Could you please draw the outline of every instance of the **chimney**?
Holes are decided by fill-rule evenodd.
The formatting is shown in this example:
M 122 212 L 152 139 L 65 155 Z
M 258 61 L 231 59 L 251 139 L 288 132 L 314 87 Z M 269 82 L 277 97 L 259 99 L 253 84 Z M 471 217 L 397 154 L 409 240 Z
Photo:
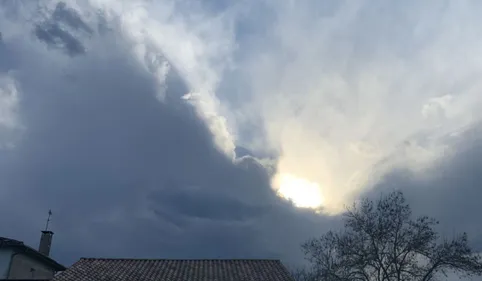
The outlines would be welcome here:
M 42 254 L 46 256 L 49 256 L 50 251 L 52 242 L 52 238 L 54 233 L 51 231 L 45 230 L 40 232 L 42 232 L 42 233 L 39 245 L 39 249 L 38 251 Z

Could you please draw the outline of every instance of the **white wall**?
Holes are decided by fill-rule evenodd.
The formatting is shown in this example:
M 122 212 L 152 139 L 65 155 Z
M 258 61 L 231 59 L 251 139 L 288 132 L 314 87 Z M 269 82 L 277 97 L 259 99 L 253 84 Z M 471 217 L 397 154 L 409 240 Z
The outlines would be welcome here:
M 9 274 L 9 278 L 16 279 L 28 279 L 32 278 L 41 279 L 49 279 L 53 278 L 54 274 L 53 269 L 41 262 L 29 256 L 22 253 L 18 253 L 20 254 L 15 255 L 12 261 Z
M 13 251 L 10 249 L 0 249 L 0 279 L 6 279 L 8 275 L 8 272 L 12 254 L 13 254 Z

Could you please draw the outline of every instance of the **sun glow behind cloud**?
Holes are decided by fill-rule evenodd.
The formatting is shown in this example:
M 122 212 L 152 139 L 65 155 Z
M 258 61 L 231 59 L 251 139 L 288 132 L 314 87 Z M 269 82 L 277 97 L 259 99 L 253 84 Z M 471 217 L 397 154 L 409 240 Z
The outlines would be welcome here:
M 321 192 L 320 186 L 316 183 L 303 178 L 300 178 L 290 174 L 278 174 L 274 179 L 273 186 L 277 189 L 277 193 L 284 198 L 292 201 L 295 206 L 302 208 L 309 208 L 316 209 L 321 207 L 323 203 L 323 196 Z
M 274 150 L 279 154 L 273 186 L 277 193 L 301 207 L 321 208 L 325 213 L 336 214 L 381 176 L 395 167 L 404 167 L 417 171 L 429 166 L 447 153 L 444 135 L 470 125 L 480 117 L 476 109 L 481 103 L 480 92 L 482 85 L 475 77 L 482 73 L 482 64 L 478 59 L 482 42 L 479 30 L 458 31 L 457 26 L 471 26 L 472 8 L 458 3 L 444 10 L 437 10 L 438 5 L 418 5 L 419 1 L 409 1 L 394 7 L 382 1 L 374 3 L 367 2 L 335 1 L 323 5 L 318 2 L 264 1 L 279 20 L 267 24 L 267 34 L 255 31 L 250 35 L 255 39 L 252 48 L 243 49 L 244 41 L 237 41 L 232 23 L 237 20 L 243 21 L 241 14 L 230 9 L 215 15 L 194 4 L 190 10 L 177 9 L 179 2 L 169 1 L 155 4 L 144 1 L 131 1 L 129 5 L 121 5 L 114 1 L 96 0 L 97 6 L 120 16 L 126 36 L 134 42 L 140 61 L 145 63 L 149 53 L 162 53 L 188 84 L 192 93 L 187 100 L 194 105 L 212 133 L 218 148 L 232 159 L 235 145 L 241 144 L 259 151 Z M 244 106 L 230 102 L 231 93 L 220 89 L 227 68 L 233 61 L 238 71 L 235 78 L 228 80 L 230 88 L 249 89 L 241 98 Z M 252 131 L 253 115 L 261 121 L 264 140 L 259 134 L 249 140 L 239 131 Z M 250 12 L 258 1 L 244 1 L 243 9 Z M 378 9 L 384 10 L 390 17 L 374 13 Z M 323 15 L 313 12 L 318 10 L 327 11 Z M 244 60 L 235 59 L 240 52 Z M 432 15 L 434 10 L 439 11 L 437 16 Z M 261 21 L 254 17 L 250 21 Z
M 238 144 L 265 155 L 277 152 L 276 174 L 272 181 L 273 188 L 280 196 L 292 200 L 295 205 L 315 209 L 321 207 L 325 213 L 337 213 L 381 176 L 397 166 L 419 171 L 446 155 L 449 150 L 446 136 L 455 135 L 480 120 L 482 82 L 478 78 L 482 73 L 482 32 L 479 17 L 480 5 L 475 2 L 454 1 L 447 5 L 436 2 L 428 4 L 417 1 L 405 1 L 395 4 L 384 1 L 306 1 L 262 0 L 269 13 L 260 12 L 260 1 L 247 0 L 218 12 L 210 11 L 190 0 L 142 1 L 91 0 L 82 2 L 67 0 L 67 4 L 78 10 L 87 20 L 92 11 L 101 11 L 107 22 L 121 31 L 122 35 L 131 45 L 132 53 L 159 82 L 158 98 L 162 103 L 166 75 L 174 68 L 188 85 L 189 94 L 183 98 L 193 105 L 212 133 L 215 145 L 232 160 L 235 156 L 234 149 Z M 225 78 L 230 67 L 237 69 L 229 80 Z M 243 25 L 257 27 L 241 34 Z M 45 1 L 52 10 L 59 1 Z M 235 97 L 234 89 L 241 89 L 240 97 Z
M 450 153 L 450 144 L 462 130 L 477 123 L 481 116 L 477 107 L 482 105 L 482 84 L 478 78 L 482 73 L 481 30 L 469 27 L 476 26 L 476 11 L 482 7 L 475 2 L 450 2 L 446 6 L 436 3 L 422 4 L 418 1 L 405 1 L 396 5 L 382 1 L 325 1 L 305 1 L 301 2 L 277 1 L 274 8 L 279 19 L 256 50 L 266 50 L 258 53 L 253 52 L 243 64 L 254 93 L 240 115 L 256 117 L 247 126 L 261 119 L 267 140 L 259 144 L 249 139 L 243 140 L 261 150 L 268 147 L 279 153 L 275 178 L 290 174 L 317 184 L 323 199 L 323 212 L 333 214 L 343 211 L 344 206 L 371 187 L 385 174 L 396 168 L 412 170 L 416 175 Z M 292 188 L 285 197 L 306 198 L 311 191 L 304 193 L 302 188 Z M 279 192 L 279 185 L 273 188 Z

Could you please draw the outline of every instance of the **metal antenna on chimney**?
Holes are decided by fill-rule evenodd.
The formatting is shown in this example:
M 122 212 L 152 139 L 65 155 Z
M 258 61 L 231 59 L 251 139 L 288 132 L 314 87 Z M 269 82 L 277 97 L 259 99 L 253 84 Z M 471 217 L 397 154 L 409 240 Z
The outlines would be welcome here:
M 49 224 L 52 213 L 51 209 L 50 211 L 49 209 L 48 216 L 46 224 L 45 231 L 48 231 Z

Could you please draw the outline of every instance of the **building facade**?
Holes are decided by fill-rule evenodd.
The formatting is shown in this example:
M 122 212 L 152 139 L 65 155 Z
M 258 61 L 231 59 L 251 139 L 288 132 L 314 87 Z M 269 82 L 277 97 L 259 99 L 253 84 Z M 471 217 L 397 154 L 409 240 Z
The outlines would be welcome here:
M 65 270 L 66 268 L 48 256 L 50 248 L 50 245 L 41 245 L 42 253 L 26 245 L 20 241 L 4 237 L 0 237 L 0 279 L 35 279 L 40 280 L 44 279 L 48 280 L 53 278 L 57 272 Z M 53 233 L 44 233 L 43 231 L 41 240 L 51 243 L 51 237 Z M 49 237 L 44 237 L 44 235 L 49 235 Z

